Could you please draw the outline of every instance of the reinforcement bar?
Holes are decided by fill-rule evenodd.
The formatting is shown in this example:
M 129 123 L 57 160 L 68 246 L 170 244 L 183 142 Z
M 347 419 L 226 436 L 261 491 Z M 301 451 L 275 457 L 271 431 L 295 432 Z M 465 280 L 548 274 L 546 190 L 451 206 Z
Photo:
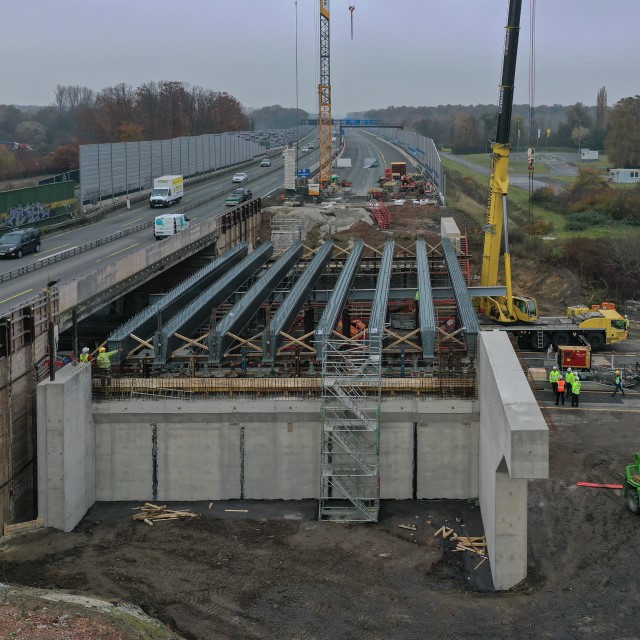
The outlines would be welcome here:
M 325 349 L 325 340 L 331 339 L 333 331 L 337 324 L 341 312 L 346 302 L 357 272 L 358 267 L 364 248 L 364 241 L 358 240 L 354 245 L 327 303 L 325 310 L 316 329 L 317 357 L 320 361 L 324 359 Z
M 471 356 L 477 355 L 477 341 L 478 333 L 480 329 L 479 324 L 458 259 L 456 252 L 449 238 L 442 236 L 442 245 L 449 275 L 453 289 L 459 316 L 460 322 L 463 327 L 467 349 L 467 353 Z
M 433 292 L 431 284 L 431 280 L 426 243 L 423 239 L 418 239 L 416 243 L 417 270 L 418 282 L 418 315 L 422 342 L 423 358 L 434 358 L 436 331 L 436 324 Z
M 387 314 L 391 274 L 395 244 L 394 240 L 388 239 L 385 244 L 373 302 L 371 312 L 369 324 L 369 339 L 373 349 L 378 350 L 382 348 L 382 342 L 384 335 L 385 322 Z
M 273 363 L 276 357 L 277 349 L 281 346 L 283 339 L 281 332 L 288 330 L 298 314 L 300 309 L 309 296 L 314 286 L 323 273 L 332 256 L 334 245 L 333 241 L 327 241 L 316 254 L 311 262 L 306 268 L 303 274 L 295 284 L 272 319 L 269 325 L 269 331 L 263 332 L 263 362 L 268 363 Z
M 195 298 L 211 284 L 248 254 L 248 243 L 244 242 L 239 244 L 201 269 L 185 280 L 164 296 L 157 302 L 141 311 L 118 328 L 108 338 L 109 349 L 122 349 L 114 361 L 119 363 L 127 357 L 127 353 L 135 346 L 139 344 L 130 334 L 134 334 L 145 340 L 153 334 L 157 324 L 158 313 L 167 322 L 183 308 L 188 300 Z
M 304 247 L 303 241 L 299 240 L 292 245 L 243 296 L 226 315 L 223 319 L 210 333 L 209 364 L 219 364 L 224 356 L 225 350 L 233 343 L 233 338 L 228 333 L 239 334 L 247 323 L 257 312 L 260 307 L 266 300 L 276 286 L 292 268 L 302 255 Z
M 273 244 L 269 242 L 264 244 L 236 265 L 231 268 L 228 273 L 211 285 L 194 300 L 177 314 L 156 333 L 154 339 L 154 360 L 156 364 L 165 364 L 180 341 L 174 334 L 190 335 L 195 329 L 203 324 L 211 315 L 212 311 L 236 291 L 237 287 L 248 280 L 273 254 Z

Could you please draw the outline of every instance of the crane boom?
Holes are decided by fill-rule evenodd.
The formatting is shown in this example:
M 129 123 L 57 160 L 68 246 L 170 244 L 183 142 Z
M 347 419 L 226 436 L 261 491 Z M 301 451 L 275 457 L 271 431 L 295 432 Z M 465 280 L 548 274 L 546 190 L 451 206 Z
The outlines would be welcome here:
M 330 67 L 330 0 L 320 0 L 320 72 L 318 89 L 319 107 L 319 183 L 322 188 L 330 181 L 332 164 L 332 129 Z
M 498 106 L 498 116 L 496 140 L 492 145 L 490 178 L 488 202 L 483 230 L 485 234 L 481 278 L 481 286 L 497 286 L 500 262 L 501 246 L 504 238 L 504 272 L 506 288 L 506 297 L 484 297 L 479 299 L 480 312 L 498 322 L 507 323 L 519 321 L 531 322 L 537 320 L 537 306 L 534 299 L 522 296 L 513 296 L 511 278 L 511 266 L 508 236 L 507 196 L 509 184 L 508 171 L 511 147 L 509 140 L 510 133 L 522 0 L 510 0 L 503 53 L 502 73 Z

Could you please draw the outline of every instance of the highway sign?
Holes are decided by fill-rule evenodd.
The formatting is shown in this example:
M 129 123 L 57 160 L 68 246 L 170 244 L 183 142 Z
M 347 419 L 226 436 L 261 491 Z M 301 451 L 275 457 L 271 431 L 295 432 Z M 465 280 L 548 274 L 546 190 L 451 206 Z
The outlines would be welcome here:
M 309 178 L 311 172 L 309 168 L 305 168 L 307 169 L 301 169 L 297 170 L 297 177 L 302 178 Z

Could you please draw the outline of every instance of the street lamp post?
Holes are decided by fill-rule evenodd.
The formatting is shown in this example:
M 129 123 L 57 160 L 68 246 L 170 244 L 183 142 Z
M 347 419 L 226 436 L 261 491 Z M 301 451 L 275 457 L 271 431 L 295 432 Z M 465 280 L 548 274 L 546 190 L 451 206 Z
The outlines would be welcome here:
M 581 119 L 579 119 L 579 130 L 578 134 L 579 142 L 579 159 L 581 155 Z

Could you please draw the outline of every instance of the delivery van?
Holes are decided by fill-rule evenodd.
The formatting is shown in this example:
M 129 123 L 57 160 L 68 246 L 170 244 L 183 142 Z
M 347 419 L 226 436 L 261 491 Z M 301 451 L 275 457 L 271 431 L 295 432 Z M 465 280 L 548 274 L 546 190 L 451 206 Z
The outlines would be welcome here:
M 190 227 L 190 221 L 188 217 L 183 214 L 165 214 L 156 217 L 154 224 L 154 236 L 156 240 L 168 237 Z
M 164 176 L 154 179 L 154 183 L 149 202 L 151 208 L 158 206 L 163 207 L 167 207 L 174 202 L 180 202 L 183 195 L 183 190 L 184 183 L 183 176 L 179 175 Z

